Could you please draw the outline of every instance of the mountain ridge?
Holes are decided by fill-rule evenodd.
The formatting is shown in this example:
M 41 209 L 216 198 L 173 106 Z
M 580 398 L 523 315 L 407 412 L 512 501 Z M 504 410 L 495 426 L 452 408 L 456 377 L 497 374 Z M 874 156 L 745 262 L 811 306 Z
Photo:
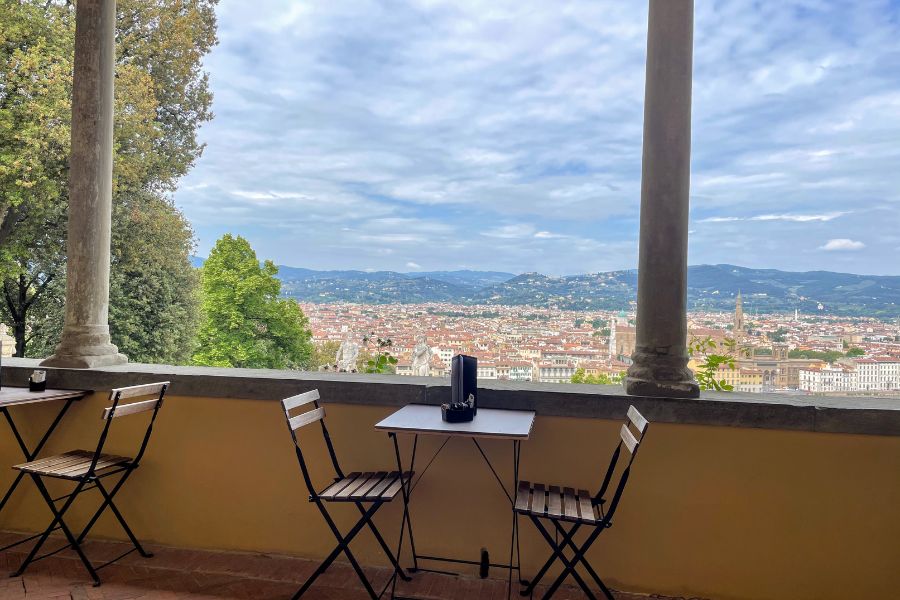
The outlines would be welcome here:
M 366 304 L 443 302 L 466 304 L 556 306 L 576 310 L 617 310 L 627 308 L 636 300 L 637 269 L 554 277 L 532 272 L 517 275 L 500 271 L 477 271 L 473 270 L 413 272 L 340 270 L 320 271 L 298 267 L 279 266 L 279 275 L 285 295 L 307 302 L 354 302 Z M 823 313 L 852 316 L 900 317 L 900 276 L 878 276 L 822 271 L 793 272 L 774 269 L 755 269 L 727 264 L 689 266 L 688 274 L 688 310 L 733 310 L 737 292 L 743 293 L 745 312 L 786 312 Z M 202 260 L 194 257 L 194 265 L 202 264 Z

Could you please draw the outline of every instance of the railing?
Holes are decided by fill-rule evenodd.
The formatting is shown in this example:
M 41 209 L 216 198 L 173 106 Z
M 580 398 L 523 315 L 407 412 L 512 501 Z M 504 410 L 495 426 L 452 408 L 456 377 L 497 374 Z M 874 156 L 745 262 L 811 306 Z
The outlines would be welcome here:
M 888 598 L 900 591 L 900 510 L 900 404 L 894 400 L 722 395 L 691 401 L 625 397 L 620 388 L 492 382 L 481 391 L 483 405 L 535 409 L 539 413 L 531 439 L 522 446 L 522 478 L 538 481 L 562 481 L 595 489 L 629 403 L 633 403 L 653 422 L 613 527 L 592 551 L 591 559 L 601 576 L 618 589 L 689 597 L 767 599 Z M 141 467 L 120 499 L 139 536 L 166 545 L 321 556 L 332 548 L 326 527 L 308 501 L 277 399 L 313 388 L 322 390 L 331 432 L 343 465 L 356 470 L 382 470 L 394 464 L 393 448 L 386 436 L 373 430 L 373 424 L 407 402 L 437 402 L 448 394 L 445 381 L 385 376 L 357 376 L 130 365 L 90 371 L 61 370 L 48 373 L 50 387 L 93 388 L 97 393 L 74 405 L 44 453 L 80 448 L 96 437 L 96 427 L 106 399 L 102 392 L 118 385 L 165 379 L 173 382 Z M 419 552 L 478 560 L 481 546 L 499 559 L 509 548 L 509 505 L 472 445 L 452 440 L 413 497 L 412 514 Z M 0 516 L 0 527 L 34 532 L 46 525 L 48 515 L 31 486 L 24 485 Z M 546 557 L 544 545 L 530 528 L 522 527 L 524 573 L 533 572 Z M 329 460 L 321 440 L 309 439 L 314 479 L 326 481 Z M 36 361 L 4 361 L 4 384 L 22 383 Z M 391 505 L 378 518 L 380 528 L 396 541 L 401 507 Z M 30 412 L 25 420 L 37 432 L 54 409 L 36 406 L 16 409 Z M 377 545 L 363 534 L 357 555 L 363 562 L 381 563 Z M 19 459 L 12 435 L 0 434 L 0 458 L 10 465 Z M 487 443 L 483 448 L 499 465 L 512 460 L 508 445 Z M 419 456 L 428 457 L 440 440 L 420 439 Z M 112 523 L 99 523 L 98 535 L 119 535 Z M 345 526 L 357 516 L 347 510 Z

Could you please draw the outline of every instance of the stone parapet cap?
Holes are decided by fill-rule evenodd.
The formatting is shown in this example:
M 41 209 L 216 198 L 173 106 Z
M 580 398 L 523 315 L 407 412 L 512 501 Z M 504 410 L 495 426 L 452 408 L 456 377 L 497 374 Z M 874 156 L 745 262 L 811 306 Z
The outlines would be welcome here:
M 623 387 L 614 385 L 556 384 L 492 380 L 480 380 L 479 404 L 485 407 L 535 410 L 541 416 L 611 419 L 621 419 L 631 403 L 652 421 L 669 423 L 818 432 L 900 436 L 900 397 L 842 397 L 781 394 L 754 394 L 734 392 L 704 392 L 699 399 L 669 399 L 625 395 Z M 413 402 L 438 404 L 449 399 L 449 381 L 445 379 L 378 375 L 138 364 L 134 363 L 84 370 L 40 367 L 37 359 L 3 359 L 3 385 L 25 386 L 30 372 L 37 368 L 47 368 L 49 387 L 103 391 L 118 387 L 161 380 L 171 381 L 170 395 L 265 400 L 275 400 L 314 388 L 320 389 L 325 402 L 389 406 L 402 406 Z

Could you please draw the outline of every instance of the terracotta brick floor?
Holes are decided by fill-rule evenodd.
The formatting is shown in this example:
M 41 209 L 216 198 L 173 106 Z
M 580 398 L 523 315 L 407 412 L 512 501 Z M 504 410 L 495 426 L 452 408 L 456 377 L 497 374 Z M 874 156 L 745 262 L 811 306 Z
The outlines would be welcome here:
M 94 587 L 74 552 L 67 550 L 31 565 L 23 577 L 0 577 L 0 600 L 48 600 L 205 599 L 289 599 L 316 566 L 315 562 L 291 557 L 257 554 L 199 551 L 153 546 L 154 558 L 144 559 L 134 553 L 101 571 L 102 587 Z M 497 600 L 506 597 L 506 581 L 419 573 L 411 582 L 398 584 L 398 594 L 428 599 Z M 335 563 L 316 583 L 304 597 L 313 600 L 362 600 L 367 598 L 349 564 Z M 130 546 L 115 542 L 90 542 L 84 545 L 87 554 L 97 564 L 121 554 Z M 21 562 L 28 544 L 0 553 L 0 568 L 11 573 Z M 365 568 L 378 591 L 389 579 L 390 571 L 382 568 Z M 579 589 L 565 588 L 554 596 L 559 599 L 584 598 Z M 20 538 L 13 534 L 0 532 L 0 546 Z M 617 594 L 617 600 L 647 600 L 647 596 Z M 61 540 L 53 540 L 53 549 L 61 544 Z M 515 589 L 512 598 L 521 598 Z

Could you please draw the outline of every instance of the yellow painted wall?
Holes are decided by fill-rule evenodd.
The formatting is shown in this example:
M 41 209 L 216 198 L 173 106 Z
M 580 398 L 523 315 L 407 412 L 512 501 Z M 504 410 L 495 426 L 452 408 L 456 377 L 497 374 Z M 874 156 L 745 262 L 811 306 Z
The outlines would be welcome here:
M 613 528 L 601 534 L 590 559 L 609 584 L 618 589 L 727 600 L 900 598 L 900 438 L 661 424 L 651 425 Z M 162 410 L 145 461 L 121 495 L 120 504 L 140 537 L 164 545 L 285 553 L 317 558 L 333 548 L 333 541 L 315 507 L 308 502 L 279 404 L 273 401 L 170 397 Z M 419 553 L 448 554 L 477 561 L 480 546 L 488 547 L 494 560 L 507 558 L 510 517 L 509 506 L 469 440 L 453 439 L 414 493 L 412 511 Z M 618 422 L 539 416 L 531 440 L 523 444 L 523 478 L 596 489 L 616 439 Z M 328 422 L 345 470 L 385 470 L 395 465 L 389 437 L 371 427 L 392 408 L 328 404 Z M 106 396 L 98 394 L 74 406 L 47 451 L 94 447 Z M 29 481 L 0 516 L 0 527 L 36 531 L 50 519 Z M 548 551 L 529 522 L 521 521 L 526 577 L 544 560 Z M 317 429 L 308 427 L 303 436 L 319 482 L 329 479 L 327 457 Z M 14 410 L 32 440 L 52 416 L 52 406 L 26 406 Z M 511 472 L 511 443 L 490 440 L 484 445 L 505 476 Z M 383 510 L 377 519 L 390 540 L 396 540 L 400 502 Z M 361 561 L 382 563 L 371 536 L 363 532 L 356 545 Z M 11 434 L 0 435 L 0 459 L 8 465 L 21 461 Z M 436 447 L 437 438 L 422 438 L 419 450 L 420 468 Z M 97 526 L 100 536 L 122 537 L 110 515 Z M 336 506 L 339 523 L 348 526 L 356 517 L 352 506 Z M 83 498 L 82 520 L 98 501 L 96 495 Z M 126 453 L 132 450 L 116 438 L 108 451 Z M 468 507 L 464 525 L 447 511 Z M 12 469 L 0 474 L 4 487 L 12 479 Z

